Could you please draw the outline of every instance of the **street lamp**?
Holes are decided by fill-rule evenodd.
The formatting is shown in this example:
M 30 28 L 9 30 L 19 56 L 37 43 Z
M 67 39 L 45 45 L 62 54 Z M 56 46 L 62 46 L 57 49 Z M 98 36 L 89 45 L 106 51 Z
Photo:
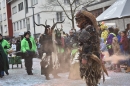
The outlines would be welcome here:
M 34 12 L 34 8 L 36 7 L 29 7 L 27 8 L 32 8 L 33 14 L 33 19 L 34 31 L 34 38 L 36 33 L 35 28 L 35 23 Z

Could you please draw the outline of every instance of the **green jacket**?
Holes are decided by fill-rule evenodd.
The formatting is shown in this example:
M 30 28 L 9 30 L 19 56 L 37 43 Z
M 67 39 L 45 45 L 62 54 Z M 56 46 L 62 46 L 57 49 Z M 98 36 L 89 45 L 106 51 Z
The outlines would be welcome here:
M 30 39 L 31 40 L 33 41 L 34 45 L 33 45 L 36 50 L 37 48 L 37 47 L 34 37 L 31 36 Z
M 27 40 L 25 39 L 27 38 L 23 38 L 23 40 L 21 42 L 21 50 L 22 52 L 26 52 L 28 50 L 37 52 L 36 51 L 36 44 L 34 39 L 30 37 L 30 40 L 32 44 L 32 48 L 30 50 L 29 45 L 29 44 Z
M 0 41 L 0 43 L 4 49 L 4 51 L 7 55 L 7 49 L 11 48 L 10 47 L 10 43 L 4 39 L 3 39 L 1 43 Z M 3 47 L 7 46 L 7 48 L 5 48 Z
M 6 71 L 10 68 L 9 67 L 7 56 L 4 50 L 4 49 L 0 43 L 0 51 L 1 55 L 0 60 L 1 65 L 0 68 L 1 66 L 3 70 L 4 67 L 4 71 Z

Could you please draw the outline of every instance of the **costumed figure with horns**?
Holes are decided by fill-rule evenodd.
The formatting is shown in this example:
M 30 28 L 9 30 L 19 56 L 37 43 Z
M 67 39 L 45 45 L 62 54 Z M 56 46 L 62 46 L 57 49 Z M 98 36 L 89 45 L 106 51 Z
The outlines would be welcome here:
M 47 81 L 48 80 L 50 79 L 49 75 L 51 72 L 55 79 L 56 78 L 61 78 L 57 75 L 57 71 L 55 70 L 57 70 L 59 66 L 59 62 L 57 54 L 56 47 L 57 41 L 55 39 L 55 33 L 54 29 L 57 23 L 63 23 L 64 21 L 61 22 L 58 22 L 54 23 L 52 27 L 49 26 L 51 25 L 44 24 L 46 25 L 42 24 L 38 24 L 34 23 L 38 26 L 43 26 L 45 27 L 45 31 L 43 35 L 42 33 L 39 40 L 39 42 L 41 45 L 42 52 L 43 54 L 42 59 L 40 65 L 41 63 L 41 74 L 44 75 L 45 75 Z
M 80 55 L 79 54 L 80 68 L 80 72 L 81 78 L 84 78 L 86 82 L 87 86 L 96 86 L 98 85 L 101 78 L 101 74 L 102 75 L 104 76 L 104 72 L 108 75 L 106 70 L 100 59 L 100 40 L 99 40 L 97 28 L 98 28 L 97 24 L 96 19 L 91 13 L 85 10 L 80 10 L 78 13 L 77 11 L 76 18 L 75 17 L 77 25 L 80 29 L 80 30 L 78 34 L 78 39 L 80 47 L 79 49 Z M 103 76 L 103 80 L 105 79 Z

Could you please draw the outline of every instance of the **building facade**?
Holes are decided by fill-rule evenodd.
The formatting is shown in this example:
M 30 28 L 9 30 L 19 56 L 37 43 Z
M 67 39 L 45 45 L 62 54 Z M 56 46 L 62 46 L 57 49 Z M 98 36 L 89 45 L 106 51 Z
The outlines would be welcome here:
M 86 7 L 89 11 L 93 13 L 93 16 L 94 14 L 96 18 L 97 17 L 102 13 L 116 1 L 117 0 L 99 0 L 93 4 L 90 5 Z
M 0 33 L 4 36 L 8 36 L 9 34 L 8 25 L 7 12 L 6 0 L 0 0 Z
M 99 0 L 99 2 L 92 4 L 86 7 L 87 9 L 95 15 L 95 17 L 97 17 L 102 13 L 109 7 L 113 4 L 115 4 L 113 3 L 117 0 Z M 121 31 L 126 29 L 127 24 L 130 23 L 130 17 L 126 17 L 128 18 L 114 19 L 103 21 L 100 22 L 104 22 L 109 26 L 118 27 Z
M 34 19 L 36 23 L 41 24 L 45 24 L 45 23 L 47 19 L 47 24 L 51 26 L 55 23 L 53 23 L 53 18 L 55 22 L 64 20 L 65 18 L 65 22 L 62 24 L 57 24 L 57 28 L 62 28 L 65 32 L 69 32 L 70 29 L 72 29 L 72 24 L 71 22 L 67 17 L 63 11 L 63 9 L 58 5 L 56 3 L 50 4 L 52 2 L 56 0 L 8 0 L 8 4 L 12 5 L 11 6 L 11 12 L 12 18 L 11 16 L 13 28 L 13 36 L 17 36 L 16 37 L 20 35 L 20 34 L 24 34 L 22 33 L 26 31 L 31 31 L 32 34 L 34 34 L 34 31 L 36 33 L 35 34 L 44 33 L 44 27 L 42 26 L 36 26 L 35 24 L 35 31 L 34 30 L 33 13 L 33 8 L 30 7 L 35 7 L 34 10 Z M 69 0 L 58 0 L 62 2 L 62 6 L 64 6 L 64 8 L 66 11 L 69 17 L 71 15 L 70 10 L 70 8 L 68 4 L 69 2 Z M 76 0 L 75 5 L 77 5 L 78 4 L 80 0 Z M 76 27 L 75 25 L 76 29 L 79 29 Z M 81 8 L 82 7 L 78 8 L 81 9 Z M 85 1 L 87 0 L 83 0 Z M 48 6 L 49 5 L 51 6 Z

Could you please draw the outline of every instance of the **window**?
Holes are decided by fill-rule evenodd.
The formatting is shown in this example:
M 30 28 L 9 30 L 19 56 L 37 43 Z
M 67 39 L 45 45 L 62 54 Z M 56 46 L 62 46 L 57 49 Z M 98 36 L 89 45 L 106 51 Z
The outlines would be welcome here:
M 40 24 L 40 16 L 41 15 L 37 14 L 38 24 Z
M 0 14 L 0 23 L 2 20 L 2 14 Z
M 56 13 L 57 21 L 62 21 L 62 12 L 58 12 Z
M 5 8 L 5 0 L 3 0 L 2 3 L 3 8 Z
M 27 30 L 30 30 L 30 20 L 31 19 L 27 18 Z
M 19 22 L 17 22 L 17 30 L 19 30 Z
M 64 0 L 64 4 L 69 4 L 69 0 Z
M 0 32 L 2 35 L 2 26 L 0 26 Z
M 5 22 L 6 18 L 6 13 L 4 13 L 3 15 L 3 19 Z
M 15 24 L 17 23 L 13 23 L 13 28 L 15 32 L 16 30 L 16 25 Z
M 51 3 L 55 0 L 47 0 L 49 4 L 50 3 Z
M 22 29 L 22 19 L 20 22 L 20 29 Z
M 75 4 L 79 4 L 79 0 L 75 0 Z
M 25 1 L 26 13 L 28 13 L 28 0 L 25 0 Z
M 32 0 L 31 3 L 33 5 L 34 5 L 38 4 L 38 0 Z
M 23 3 L 22 1 L 19 5 L 18 3 L 18 7 L 19 11 L 23 10 Z
M 8 30 L 7 29 L 7 25 L 5 25 L 4 27 L 4 31 L 6 34 Z
M 18 13 L 17 12 L 17 7 L 16 6 L 12 8 L 12 14 Z
M 0 4 L 0 11 L 1 9 L 1 2 Z
M 23 20 L 23 28 L 27 27 L 26 26 L 26 22 L 24 18 Z
M 3 28 L 1 24 L 0 29 L 2 35 L 3 32 Z

